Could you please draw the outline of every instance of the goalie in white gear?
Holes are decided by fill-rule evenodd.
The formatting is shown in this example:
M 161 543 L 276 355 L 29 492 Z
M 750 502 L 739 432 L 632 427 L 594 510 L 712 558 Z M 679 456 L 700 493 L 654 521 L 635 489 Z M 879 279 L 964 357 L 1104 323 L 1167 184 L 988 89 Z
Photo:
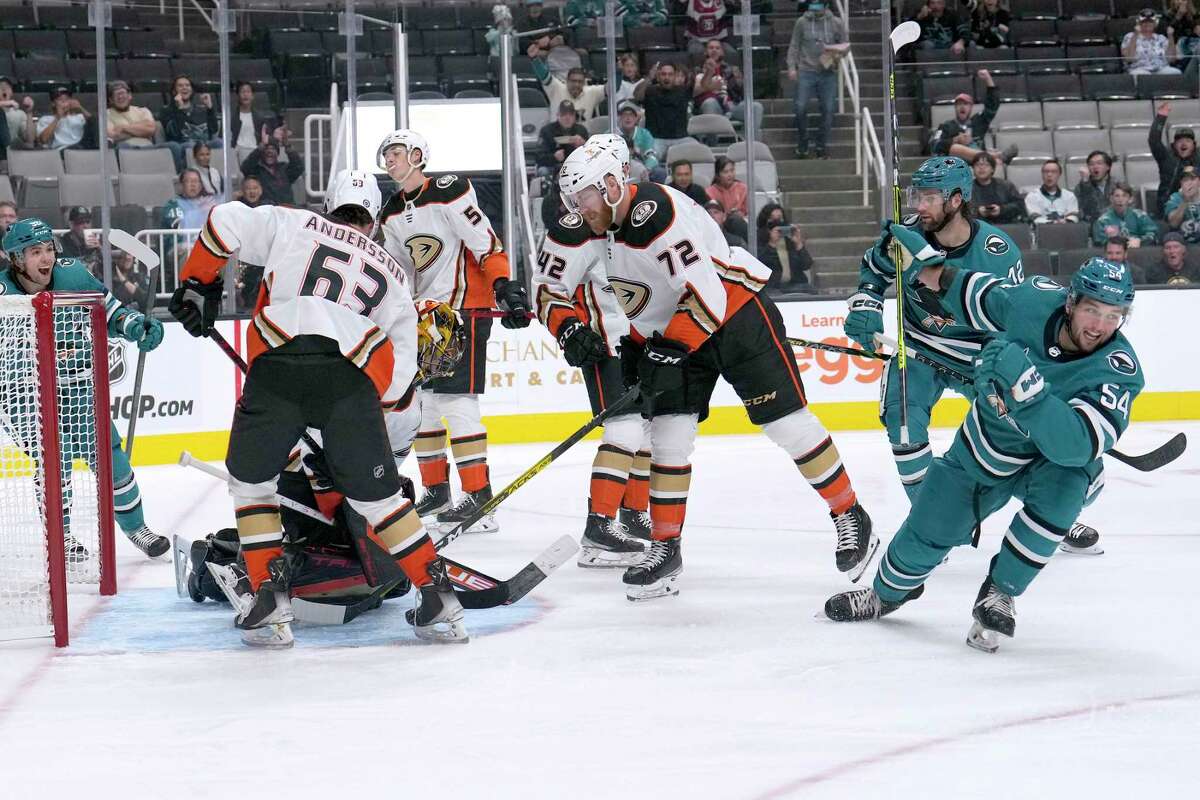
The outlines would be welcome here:
M 237 201 L 215 206 L 184 266 L 181 285 L 171 299 L 171 312 L 193 336 L 211 333 L 221 297 L 221 268 L 234 253 L 265 267 L 259 297 L 247 336 L 249 371 L 234 417 L 226 463 L 253 604 L 240 610 L 235 621 L 248 644 L 285 647 L 292 643 L 288 567 L 282 555 L 283 532 L 275 486 L 296 441 L 308 427 L 321 431 L 330 476 L 353 508 L 365 517 L 416 588 L 414 627 L 418 637 L 440 641 L 467 641 L 462 608 L 453 592 L 444 567 L 410 500 L 403 496 L 384 417 L 412 403 L 418 373 L 416 312 L 403 268 L 370 238 L 380 197 L 373 175 L 363 172 L 340 173 L 331 184 L 328 217 L 302 209 L 267 206 L 252 209 Z
M 578 220 L 567 214 L 556 228 L 570 230 L 578 241 L 561 242 L 548 235 L 539 256 L 534 298 L 538 316 L 567 350 L 575 337 L 589 338 L 572 298 L 596 260 L 583 243 L 612 233 L 606 265 L 608 281 L 631 324 L 630 335 L 621 339 L 619 350 L 625 385 L 641 386 L 644 415 L 651 423 L 650 511 L 653 541 L 643 562 L 627 570 L 623 578 L 631 601 L 675 594 L 682 567 L 680 543 L 691 473 L 690 459 L 698 421 L 707 416 L 709 399 L 718 378 L 725 377 L 742 399 L 752 420 L 790 455 L 804 477 L 829 505 L 836 531 L 835 555 L 838 568 L 858 578 L 878 544 L 830 436 L 809 408 L 794 355 L 788 347 L 782 317 L 770 298 L 762 293 L 770 270 L 742 248 L 730 248 L 713 218 L 677 191 L 651 182 L 628 186 L 620 160 L 605 148 L 585 145 L 567 156 L 558 180 L 564 201 Z
M 425 492 L 416 508 L 423 518 L 435 517 L 443 531 L 457 526 L 493 496 L 487 464 L 487 433 L 481 421 L 478 397 L 485 389 L 486 347 L 491 328 L 493 303 L 503 312 L 502 325 L 511 328 L 528 326 L 529 304 L 524 287 L 510 279 L 510 264 L 496 235 L 480 208 L 469 179 L 453 175 L 429 177 L 423 172 L 430 159 L 429 143 L 415 131 L 400 129 L 386 136 L 377 150 L 378 164 L 398 183 L 398 189 L 383 208 L 380 218 L 386 249 L 403 266 L 413 282 L 415 296 L 442 301 L 461 311 L 467 327 L 467 351 L 462 363 L 452 376 L 427 383 L 420 391 L 422 422 L 415 447 Z M 459 501 L 452 506 L 446 450 L 447 430 L 463 493 Z M 498 530 L 494 519 L 487 515 L 469 530 L 476 532 Z

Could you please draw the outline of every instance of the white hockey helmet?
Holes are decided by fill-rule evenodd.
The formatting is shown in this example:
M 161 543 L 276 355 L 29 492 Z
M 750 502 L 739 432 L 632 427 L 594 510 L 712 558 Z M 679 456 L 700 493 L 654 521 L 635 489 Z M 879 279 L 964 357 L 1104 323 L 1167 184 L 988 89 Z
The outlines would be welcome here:
M 386 172 L 386 166 L 384 156 L 387 150 L 396 146 L 403 146 L 407 148 L 410 170 L 404 177 L 405 179 L 415 169 L 422 169 L 428 164 L 430 157 L 429 145 L 424 137 L 411 129 L 397 129 L 384 137 L 377 151 L 377 166 Z M 419 161 L 413 161 L 412 152 L 419 149 L 422 157 Z
M 596 190 L 603 201 L 613 209 L 624 199 L 626 183 L 624 168 L 617 155 L 610 149 L 599 145 L 586 143 L 571 152 L 564 161 L 559 173 L 559 188 L 564 205 L 571 211 L 579 213 L 580 209 L 580 196 L 590 188 Z M 609 202 L 606 178 L 609 174 L 617 180 L 622 192 L 615 202 Z
M 377 220 L 382 204 L 381 192 L 374 175 L 368 172 L 359 170 L 341 170 L 334 176 L 326 192 L 324 206 L 326 214 L 347 205 L 360 206 L 369 213 L 373 221 Z M 374 233 L 374 222 L 372 223 L 372 236 Z
M 624 168 L 625 176 L 629 177 L 630 167 L 630 155 L 628 145 L 623 136 L 611 133 L 599 133 L 589 137 L 584 145 L 594 145 L 611 150 Z

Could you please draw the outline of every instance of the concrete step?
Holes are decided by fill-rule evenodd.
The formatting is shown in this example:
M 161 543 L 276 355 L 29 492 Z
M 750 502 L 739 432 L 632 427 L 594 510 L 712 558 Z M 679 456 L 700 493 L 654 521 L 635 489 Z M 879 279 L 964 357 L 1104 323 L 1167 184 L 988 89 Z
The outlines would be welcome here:
M 866 221 L 860 222 L 810 222 L 806 209 L 795 209 L 793 218 L 794 223 L 799 224 L 808 237 L 820 236 L 824 239 L 836 240 L 851 239 L 869 239 L 873 242 L 879 231 L 879 222 Z M 871 244 L 869 243 L 857 251 L 860 256 L 863 250 Z
M 874 243 L 877 237 L 878 228 L 861 235 L 835 238 L 819 237 L 810 237 L 807 241 L 807 246 L 815 257 L 819 254 L 824 257 L 840 257 L 848 260 L 842 269 L 857 269 L 857 260 L 861 258 L 864 251 Z
M 855 156 L 855 145 L 852 129 L 835 129 L 826 148 L 827 153 L 832 160 L 844 159 L 853 160 Z M 777 163 L 798 159 L 795 154 L 796 140 L 794 135 L 791 142 L 768 145 Z M 901 137 L 900 151 L 902 156 L 916 157 L 921 155 L 921 147 L 919 142 Z M 814 131 L 810 127 L 810 134 Z
M 812 233 L 812 225 L 823 225 L 827 223 L 869 223 L 873 226 L 873 230 L 878 230 L 879 222 L 877 213 L 874 207 L 854 205 L 850 206 L 812 206 L 796 205 L 788 207 L 792 218 L 803 225 Z
M 813 207 L 819 208 L 832 206 L 843 207 L 862 207 L 861 177 L 855 188 L 827 189 L 810 188 L 809 183 L 791 182 L 795 185 L 784 185 L 781 194 L 781 204 L 790 208 Z M 868 202 L 874 205 L 879 202 L 879 192 L 873 179 L 869 182 Z

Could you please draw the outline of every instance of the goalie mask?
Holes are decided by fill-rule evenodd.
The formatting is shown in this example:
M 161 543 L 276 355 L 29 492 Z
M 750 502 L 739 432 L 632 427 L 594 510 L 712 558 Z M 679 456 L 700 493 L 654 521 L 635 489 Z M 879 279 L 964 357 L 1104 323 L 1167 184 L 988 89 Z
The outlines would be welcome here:
M 417 341 L 419 381 L 423 382 L 452 375 L 466 348 L 466 333 L 463 321 L 458 312 L 446 303 L 428 299 L 416 301 L 417 317 Z
M 347 205 L 360 207 L 367 211 L 373 220 L 376 219 L 382 204 L 381 193 L 374 175 L 364 171 L 356 170 L 348 171 L 344 170 L 337 173 L 332 180 L 325 196 L 324 210 L 327 214 Z M 374 236 L 374 225 L 370 235 Z
M 600 145 L 586 144 L 577 148 L 565 159 L 559 174 L 559 186 L 563 202 L 569 211 L 580 213 L 582 209 L 598 210 L 601 202 L 614 210 L 624 198 L 626 190 L 626 181 L 622 164 L 617 155 L 609 148 Z M 610 175 L 616 179 L 620 187 L 620 193 L 615 200 L 610 200 L 606 178 Z
M 389 174 L 393 179 L 402 184 L 415 170 L 424 169 L 430 158 L 429 145 L 423 136 L 409 129 L 398 129 L 384 137 L 377 151 L 377 165 Z M 389 150 L 398 147 L 404 147 L 407 166 L 407 171 L 401 176 L 392 175 L 388 169 L 385 156 Z M 413 154 L 415 150 L 420 150 L 420 159 L 414 159 Z

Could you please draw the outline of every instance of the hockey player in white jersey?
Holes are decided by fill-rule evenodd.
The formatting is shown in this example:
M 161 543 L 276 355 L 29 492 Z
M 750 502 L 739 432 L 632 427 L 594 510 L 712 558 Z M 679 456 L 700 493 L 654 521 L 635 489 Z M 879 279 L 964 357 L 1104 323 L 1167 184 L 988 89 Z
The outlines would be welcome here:
M 383 409 L 403 406 L 417 375 L 416 312 L 403 268 L 371 239 L 381 198 L 374 177 L 362 171 L 336 175 L 326 199 L 327 215 L 276 206 L 249 207 L 237 201 L 215 206 L 186 262 L 169 310 L 193 336 L 208 335 L 215 322 L 222 290 L 220 270 L 235 252 L 248 261 L 265 265 L 259 297 L 247 336 L 249 369 L 233 422 L 226 465 L 230 474 L 238 534 L 255 603 L 235 617 L 247 644 L 288 647 L 292 642 L 287 562 L 282 557 L 283 532 L 275 486 L 295 443 L 309 426 L 322 432 L 330 477 L 354 509 L 364 516 L 417 588 L 414 629 L 419 637 L 437 641 L 467 641 L 462 608 L 452 590 L 446 570 L 410 501 L 403 495 L 386 428 Z
M 379 218 L 388 252 L 403 265 L 413 282 L 415 296 L 444 302 L 461 311 L 467 326 L 467 353 L 453 376 L 426 384 L 420 391 L 422 424 L 415 446 L 425 493 L 417 505 L 418 514 L 427 518 L 435 515 L 443 530 L 457 526 L 492 497 L 487 461 L 487 434 L 480 417 L 479 396 L 485 389 L 486 348 L 492 318 L 469 313 L 497 306 L 507 313 L 501 323 L 507 328 L 528 326 L 529 303 L 524 287 L 511 279 L 508 258 L 478 203 L 469 180 L 451 174 L 428 178 L 423 171 L 430 158 L 430 146 L 420 134 L 403 128 L 386 136 L 377 150 L 378 164 L 398 183 L 398 189 L 383 208 Z M 445 453 L 447 428 L 463 494 L 459 501 L 451 506 L 448 460 Z M 497 531 L 495 519 L 487 515 L 469 530 L 473 532 Z
M 567 157 L 559 176 L 563 200 L 580 219 L 560 219 L 560 228 L 577 232 L 579 244 L 545 240 L 534 280 L 536 310 L 544 325 L 567 346 L 573 336 L 584 335 L 572 297 L 596 259 L 580 245 L 611 230 L 613 238 L 606 266 L 609 283 L 631 324 L 630 335 L 621 341 L 620 356 L 626 384 L 642 387 L 643 413 L 651 422 L 650 509 L 653 541 L 642 563 L 628 569 L 623 579 L 631 601 L 675 594 L 682 567 L 680 544 L 691 472 L 690 462 L 698 421 L 707 416 L 709 399 L 719 377 L 725 377 L 743 400 L 751 420 L 788 453 L 808 481 L 829 505 L 836 530 L 835 559 L 839 570 L 860 576 L 878 542 L 826 429 L 808 408 L 801 377 L 778 310 L 762 291 L 770 270 L 745 250 L 728 246 L 715 221 L 681 192 L 653 183 L 628 186 L 619 160 L 606 148 L 584 145 Z

